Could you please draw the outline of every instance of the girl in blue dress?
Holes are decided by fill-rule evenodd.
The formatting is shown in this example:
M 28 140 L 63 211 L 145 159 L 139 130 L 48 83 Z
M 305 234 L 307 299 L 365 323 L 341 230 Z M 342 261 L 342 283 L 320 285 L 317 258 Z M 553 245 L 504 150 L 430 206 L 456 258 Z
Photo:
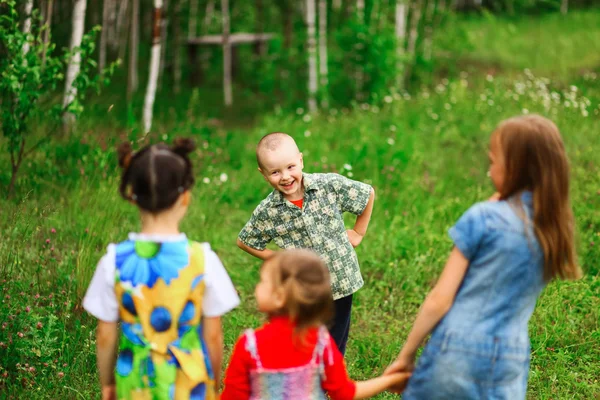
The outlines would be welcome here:
M 489 174 L 498 193 L 489 201 L 473 205 L 449 231 L 454 247 L 436 285 L 426 299 L 396 361 L 386 369 L 388 373 L 413 370 L 416 351 L 430 332 L 431 338 L 425 347 L 404 393 L 403 399 L 506 399 L 514 400 L 525 399 L 530 356 L 528 324 L 538 298 L 545 285 L 553 279 L 574 279 L 580 276 L 574 245 L 574 219 L 569 197 L 569 165 L 559 130 L 551 120 L 535 115 L 529 115 L 509 119 L 500 124 L 491 137 Z

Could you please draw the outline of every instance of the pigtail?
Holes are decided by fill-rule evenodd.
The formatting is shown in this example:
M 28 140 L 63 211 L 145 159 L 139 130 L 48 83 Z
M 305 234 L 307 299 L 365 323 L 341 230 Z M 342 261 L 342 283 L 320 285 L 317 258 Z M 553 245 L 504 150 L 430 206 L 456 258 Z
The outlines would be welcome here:
M 118 160 L 118 164 L 120 168 L 126 169 L 129 167 L 131 160 L 133 156 L 133 150 L 130 142 L 122 142 L 117 148 Z
M 175 138 L 172 148 L 171 146 L 171 151 L 180 156 L 186 159 L 188 155 L 196 149 L 195 140 L 188 138 Z

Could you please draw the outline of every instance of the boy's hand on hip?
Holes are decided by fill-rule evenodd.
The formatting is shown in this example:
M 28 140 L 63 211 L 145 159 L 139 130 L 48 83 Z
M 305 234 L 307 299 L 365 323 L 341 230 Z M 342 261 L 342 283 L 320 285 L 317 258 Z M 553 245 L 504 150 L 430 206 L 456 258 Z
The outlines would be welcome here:
M 361 242 L 363 238 L 363 235 L 361 235 L 354 230 L 350 229 L 346 231 L 350 242 L 353 247 L 356 248 Z

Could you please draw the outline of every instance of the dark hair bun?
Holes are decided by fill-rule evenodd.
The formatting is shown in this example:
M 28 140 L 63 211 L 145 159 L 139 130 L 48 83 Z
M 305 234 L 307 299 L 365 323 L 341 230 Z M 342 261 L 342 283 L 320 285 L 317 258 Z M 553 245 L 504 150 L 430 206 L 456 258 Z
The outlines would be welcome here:
M 119 145 L 117 149 L 118 157 L 118 163 L 121 168 L 128 168 L 132 158 L 132 147 L 131 143 L 127 142 L 124 142 Z
M 188 138 L 178 138 L 174 140 L 173 145 L 171 150 L 175 153 L 183 157 L 185 157 L 196 149 L 195 140 Z

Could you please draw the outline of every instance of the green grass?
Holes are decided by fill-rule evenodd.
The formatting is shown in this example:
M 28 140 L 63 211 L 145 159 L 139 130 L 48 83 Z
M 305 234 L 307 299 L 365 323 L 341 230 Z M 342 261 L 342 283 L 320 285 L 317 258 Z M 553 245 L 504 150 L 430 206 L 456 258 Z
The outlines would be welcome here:
M 460 57 L 459 65 L 466 67 L 469 63 L 487 67 L 490 73 L 496 73 L 500 70 L 521 70 L 528 68 L 542 75 L 560 78 L 567 78 L 575 72 L 596 68 L 600 65 L 600 36 L 598 30 L 600 23 L 600 9 L 587 11 L 572 11 L 566 17 L 559 13 L 545 14 L 536 18 L 522 16 L 511 19 L 495 17 L 491 14 L 485 14 L 483 18 L 471 16 L 451 16 L 444 26 L 438 32 L 436 44 L 440 52 L 445 52 L 453 59 Z
M 579 258 L 586 274 L 579 282 L 554 282 L 544 291 L 530 324 L 532 352 L 528 399 L 588 399 L 600 396 L 600 267 L 600 167 L 598 163 L 600 80 L 591 73 L 556 82 L 524 72 L 488 79 L 467 75 L 406 98 L 389 96 L 384 107 L 358 106 L 351 110 L 336 110 L 317 117 L 284 112 L 267 116 L 251 128 L 217 128 L 190 113 L 187 118 L 157 123 L 156 133 L 143 140 L 169 140 L 177 136 L 192 135 L 200 146 L 194 157 L 197 176 L 193 204 L 182 228 L 193 239 L 210 242 L 223 260 L 242 298 L 242 305 L 224 318 L 226 354 L 244 328 L 259 326 L 263 317 L 256 311 L 253 290 L 258 278 L 258 262 L 235 247 L 235 238 L 255 206 L 270 190 L 257 171 L 252 148 L 263 134 L 276 130 L 292 133 L 304 153 L 306 172 L 336 171 L 373 184 L 378 194 L 368 234 L 357 250 L 366 284 L 356 296 L 347 360 L 351 377 L 362 380 L 376 375 L 395 357 L 408 333 L 421 302 L 437 278 L 452 245 L 445 232 L 469 206 L 490 196 L 492 188 L 487 178 L 487 143 L 490 132 L 501 119 L 524 112 L 539 112 L 553 118 L 563 133 L 572 165 L 572 199 L 577 221 Z M 109 116 L 80 121 L 80 134 L 46 146 L 24 166 L 14 200 L 0 200 L 0 296 L 0 399 L 99 399 L 95 362 L 94 320 L 81 310 L 80 303 L 95 266 L 109 243 L 123 240 L 128 232 L 138 230 L 137 211 L 117 196 L 118 174 L 114 152 L 109 151 L 120 139 L 142 139 L 137 130 L 123 128 L 122 122 Z M 463 21 L 466 31 L 488 30 L 485 21 Z M 500 36 L 504 47 L 517 46 L 521 37 Z M 599 14 L 574 14 L 573 24 Z M 552 17 L 543 17 L 550 28 L 560 23 Z M 509 68 L 523 68 L 505 59 L 499 60 Z M 6 183 L 7 170 L 0 171 L 0 183 Z M 0 165 L 9 165 L 6 156 L 0 155 Z M 487 54 L 480 48 L 475 54 L 484 59 Z M 535 64 L 535 57 L 518 62 Z M 519 33 L 529 28 L 517 23 Z M 506 23 L 497 22 L 499 28 L 506 29 Z

